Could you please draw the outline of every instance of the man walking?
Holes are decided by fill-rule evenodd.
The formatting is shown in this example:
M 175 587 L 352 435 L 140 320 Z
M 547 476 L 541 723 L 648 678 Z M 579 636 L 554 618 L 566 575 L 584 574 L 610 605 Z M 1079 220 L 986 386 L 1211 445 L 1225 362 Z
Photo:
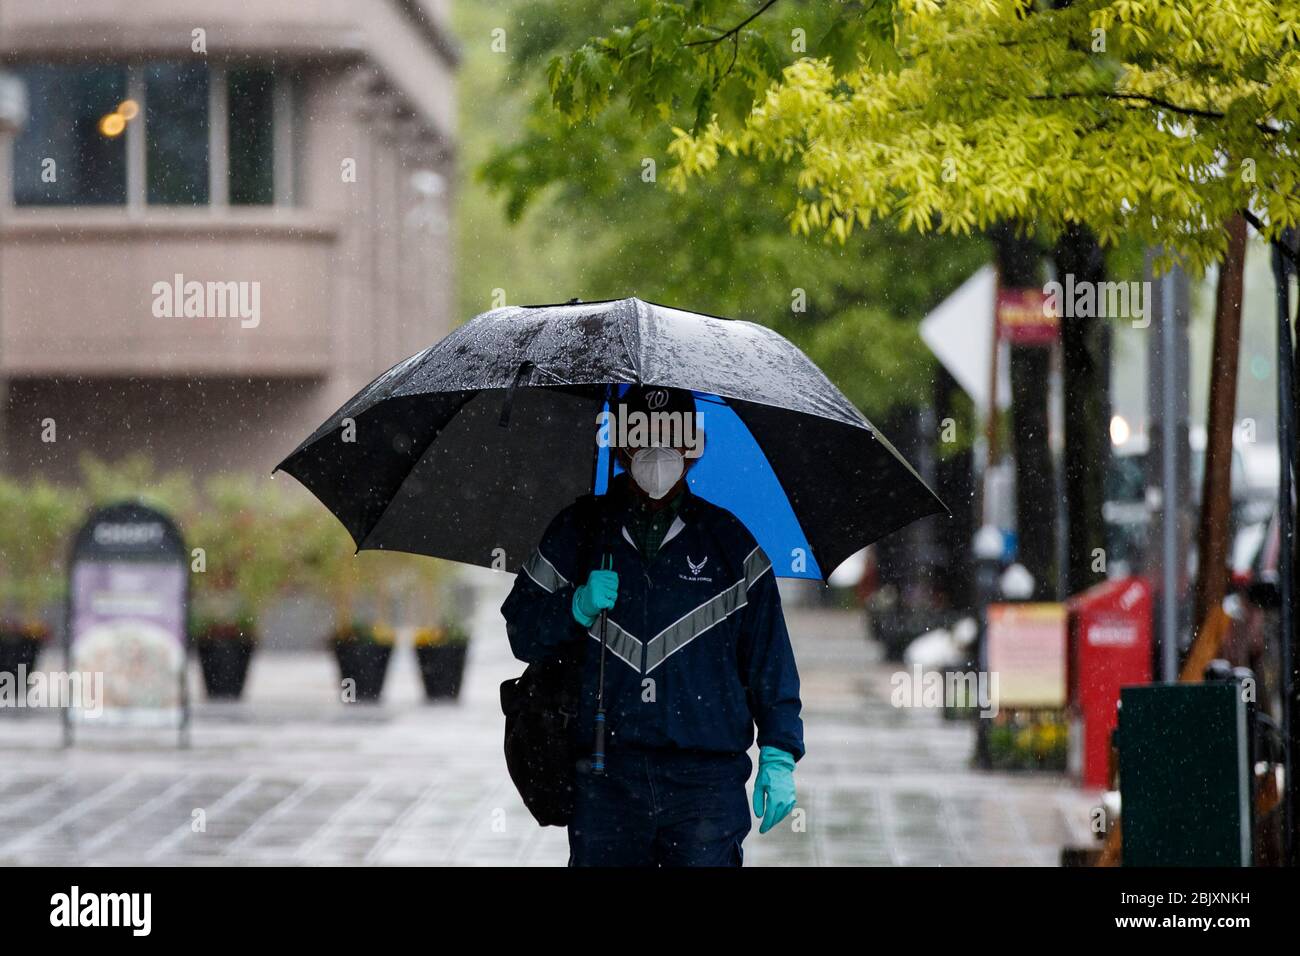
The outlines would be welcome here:
M 514 655 L 528 663 L 544 660 L 573 641 L 587 642 L 575 743 L 591 748 L 600 676 L 600 612 L 607 612 L 607 656 L 604 679 L 607 738 L 606 770 L 594 773 L 589 760 L 579 761 L 575 805 L 569 833 L 572 866 L 739 866 L 750 820 L 744 789 L 752 766 L 747 752 L 756 738 L 761 751 L 752 807 L 766 833 L 795 807 L 794 764 L 804 753 L 798 678 L 771 562 L 742 523 L 729 512 L 691 493 L 686 474 L 704 450 L 702 421 L 689 391 L 633 386 L 618 402 L 606 427 L 622 470 L 605 496 L 586 495 L 557 515 L 521 571 L 502 609 Z M 612 558 L 612 567 L 600 567 L 604 554 Z

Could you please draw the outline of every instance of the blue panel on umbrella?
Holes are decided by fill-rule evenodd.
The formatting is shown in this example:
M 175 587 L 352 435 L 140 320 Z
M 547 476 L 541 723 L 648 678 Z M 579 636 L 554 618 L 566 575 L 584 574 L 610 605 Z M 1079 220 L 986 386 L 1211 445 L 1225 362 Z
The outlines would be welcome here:
M 784 491 L 760 446 L 736 413 L 717 396 L 695 393 L 705 435 L 705 454 L 690 470 L 688 479 L 691 490 L 699 496 L 732 512 L 745 524 L 771 560 L 778 577 L 821 579 L 821 571 Z M 601 448 L 597 465 L 596 494 L 605 494 L 608 449 Z M 800 569 L 795 562 L 800 555 L 803 565 Z

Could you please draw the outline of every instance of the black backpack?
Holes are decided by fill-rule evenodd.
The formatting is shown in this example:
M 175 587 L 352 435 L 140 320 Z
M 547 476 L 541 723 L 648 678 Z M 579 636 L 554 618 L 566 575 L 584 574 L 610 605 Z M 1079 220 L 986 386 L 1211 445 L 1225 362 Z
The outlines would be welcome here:
M 573 621 L 574 640 L 563 643 L 561 651 L 548 659 L 530 664 L 521 676 L 500 684 L 501 707 L 505 717 L 504 748 L 508 772 L 525 805 L 541 826 L 567 826 L 573 814 L 576 782 L 576 764 L 591 743 L 576 741 L 574 731 L 581 702 L 581 683 L 588 642 L 584 631 Z M 587 545 L 581 567 L 596 567 L 593 560 L 601 534 L 597 507 L 585 514 L 586 533 L 582 537 Z

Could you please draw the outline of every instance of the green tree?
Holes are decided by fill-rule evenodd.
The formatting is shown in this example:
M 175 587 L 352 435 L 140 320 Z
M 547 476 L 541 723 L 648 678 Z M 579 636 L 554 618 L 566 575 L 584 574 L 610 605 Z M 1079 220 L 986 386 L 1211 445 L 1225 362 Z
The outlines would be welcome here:
M 1163 246 L 1162 266 L 1177 258 L 1195 272 L 1222 257 L 1228 239 L 1224 224 L 1239 212 L 1271 241 L 1297 222 L 1295 115 L 1300 82 L 1300 4 L 1292 0 L 881 0 L 812 6 L 775 0 L 697 0 L 689 5 L 652 0 L 627 19 L 552 59 L 548 66 L 551 107 L 579 129 L 618 109 L 663 131 L 673 163 L 666 180 L 677 191 L 748 167 L 777 163 L 792 173 L 798 189 L 780 202 L 794 232 L 846 243 L 856 231 L 882 220 L 908 231 L 966 235 L 1014 222 L 1052 253 L 1059 269 L 1091 282 L 1105 278 L 1106 266 L 1097 246 Z M 1068 404 L 1066 465 L 1071 535 L 1067 576 L 1072 590 L 1091 582 L 1088 557 L 1099 543 L 1100 478 L 1105 457 L 1105 328 L 1066 319 L 1063 330 Z M 1021 382 L 1015 413 L 1025 435 L 1036 434 Z
M 1226 241 L 1223 222 L 1243 211 L 1269 239 L 1296 223 L 1300 210 L 1296 189 L 1297 95 L 1300 91 L 1300 4 L 1292 0 L 1086 0 L 1054 6 L 1020 0 L 903 0 L 827 5 L 829 13 L 794 4 L 702 0 L 686 5 L 653 0 L 641 16 L 552 59 L 549 68 L 552 105 L 572 121 L 589 122 L 618 103 L 642 120 L 672 126 L 670 182 L 683 190 L 691 177 L 718 171 L 727 155 L 786 164 L 796 173 L 799 193 L 787 207 L 794 230 L 844 240 L 857 228 L 884 217 L 907 229 L 967 234 L 1001 221 L 1019 221 L 1053 236 L 1072 224 L 1087 226 L 1106 245 L 1127 236 L 1166 248 L 1198 270 L 1221 257 Z M 807 18 L 805 55 L 785 55 Z
M 545 64 L 581 43 L 595 30 L 610 31 L 635 16 L 642 3 L 581 1 L 558 10 L 553 4 L 522 3 L 487 19 L 466 17 L 461 29 L 483 30 L 490 22 L 506 29 L 507 57 L 496 65 L 502 96 L 517 103 L 507 110 L 495 97 L 482 97 L 483 110 L 517 117 L 515 139 L 502 143 L 498 126 L 479 175 L 504 200 L 506 212 L 530 236 L 544 225 L 552 238 L 537 251 L 548 260 L 558 244 L 574 247 L 544 302 L 576 294 L 590 300 L 633 294 L 649 299 L 751 320 L 773 327 L 800 345 L 869 416 L 881 416 L 895 405 L 927 402 L 934 361 L 916 334 L 915 322 L 988 256 L 982 243 L 965 239 L 939 239 L 872 231 L 841 247 L 822 246 L 790 233 L 786 216 L 801 190 L 787 167 L 771 160 L 732 166 L 732 175 L 713 177 L 682 193 L 669 189 L 663 174 L 670 162 L 667 127 L 618 102 L 575 122 L 554 108 Z M 470 125 L 482 123 L 478 97 L 469 93 L 465 119 Z M 464 40 L 473 73 L 483 45 L 471 34 Z

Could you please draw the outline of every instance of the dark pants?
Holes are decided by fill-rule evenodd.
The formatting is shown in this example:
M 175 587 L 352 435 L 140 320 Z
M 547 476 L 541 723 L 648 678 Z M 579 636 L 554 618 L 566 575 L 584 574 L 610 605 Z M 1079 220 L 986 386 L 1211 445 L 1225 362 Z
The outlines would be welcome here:
M 608 755 L 606 774 L 597 777 L 580 765 L 574 813 L 569 829 L 570 866 L 741 866 L 743 857 L 741 844 L 752 826 L 745 786 L 752 766 L 747 754 L 713 754 L 621 751 Z

